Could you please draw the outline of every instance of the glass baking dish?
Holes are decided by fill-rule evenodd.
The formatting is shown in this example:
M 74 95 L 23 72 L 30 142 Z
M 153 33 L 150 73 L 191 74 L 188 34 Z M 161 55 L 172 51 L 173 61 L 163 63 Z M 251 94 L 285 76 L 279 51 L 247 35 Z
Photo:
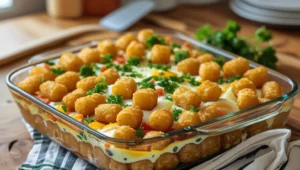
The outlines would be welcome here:
M 28 76 L 28 71 L 35 65 L 51 59 L 59 58 L 63 52 L 70 52 L 77 53 L 84 47 L 96 47 L 99 41 L 93 41 L 85 44 L 54 51 L 43 55 L 39 55 L 38 59 L 43 59 L 26 65 L 13 71 L 7 75 L 6 82 L 25 120 L 33 127 L 82 158 L 100 168 L 109 169 L 141 169 L 145 170 L 150 169 L 184 169 L 206 160 L 236 145 L 250 137 L 265 130 L 284 127 L 298 90 L 297 84 L 292 80 L 285 76 L 273 70 L 268 70 L 270 80 L 273 80 L 279 83 L 283 89 L 284 95 L 279 98 L 257 105 L 254 107 L 225 115 L 207 122 L 166 133 L 160 136 L 148 139 L 140 139 L 130 140 L 118 139 L 107 136 L 96 131 L 70 117 L 22 90 L 16 86 L 18 82 Z M 175 42 L 188 42 L 194 46 L 217 56 L 223 56 L 225 60 L 234 59 L 235 55 L 217 48 L 202 43 L 194 40 L 179 33 L 163 33 L 160 35 L 165 35 L 172 36 Z M 253 68 L 260 65 L 250 61 L 250 67 Z

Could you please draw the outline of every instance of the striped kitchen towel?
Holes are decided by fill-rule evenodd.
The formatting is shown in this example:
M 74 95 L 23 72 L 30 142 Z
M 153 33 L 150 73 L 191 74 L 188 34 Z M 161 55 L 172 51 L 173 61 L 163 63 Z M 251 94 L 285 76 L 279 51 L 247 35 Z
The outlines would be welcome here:
M 193 168 L 193 170 L 209 170 L 216 169 L 229 170 L 233 169 L 234 170 L 238 169 L 251 170 L 253 169 L 258 170 L 268 169 L 269 170 L 300 170 L 300 141 L 289 142 L 289 140 L 291 133 L 289 129 L 278 129 L 265 132 L 252 137 L 226 152 L 216 157 Z M 21 166 L 19 169 L 24 170 L 40 169 L 45 170 L 56 170 L 60 169 L 65 170 L 93 170 L 98 169 L 86 161 L 81 159 L 40 133 L 25 122 L 26 127 L 29 131 L 31 136 L 34 141 L 34 145 L 28 156 L 26 161 Z

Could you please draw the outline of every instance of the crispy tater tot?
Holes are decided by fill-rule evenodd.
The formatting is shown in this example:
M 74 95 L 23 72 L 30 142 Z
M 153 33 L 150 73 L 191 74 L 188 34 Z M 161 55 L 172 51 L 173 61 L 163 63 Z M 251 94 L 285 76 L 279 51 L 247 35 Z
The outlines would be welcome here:
M 156 161 L 154 166 L 155 168 L 155 170 L 169 170 L 175 168 L 179 163 L 179 161 L 176 155 L 177 154 L 169 153 L 163 153 Z
M 126 125 L 131 127 L 135 129 L 139 129 L 138 128 L 142 122 L 143 117 L 143 113 L 141 109 L 137 106 L 128 106 L 120 112 L 119 113 L 117 116 L 117 123 L 120 125 Z
M 121 77 L 119 75 L 117 71 L 118 70 L 112 69 L 114 68 L 110 68 L 108 69 L 107 69 L 99 75 L 97 79 L 99 83 L 100 82 L 103 81 L 103 76 L 108 85 L 113 84 L 117 81 L 117 79 Z
M 200 150 L 199 145 L 192 143 L 188 144 L 187 144 L 182 148 L 181 149 L 177 154 L 178 158 L 181 163 L 188 163 L 193 162 L 201 158 L 201 154 Z
M 221 69 L 219 65 L 219 64 L 215 63 L 217 62 L 209 61 L 211 62 L 206 62 L 200 65 L 199 74 L 203 81 L 204 80 L 209 80 L 214 82 L 218 81 L 219 77 L 220 77 L 220 73 Z
M 118 55 L 117 54 L 117 48 L 115 44 L 110 40 L 104 40 L 102 41 L 98 44 L 97 48 L 100 54 L 101 55 L 105 55 L 110 54 L 114 56 Z
M 66 53 L 62 55 L 59 60 L 59 64 L 62 69 L 68 71 L 73 71 L 78 72 L 80 70 L 81 66 L 85 65 L 84 64 L 82 60 L 78 57 L 71 53 Z
M 130 33 L 126 33 L 128 34 L 125 34 L 118 38 L 116 42 L 116 47 L 120 50 L 121 50 L 125 51 L 128 46 L 129 45 L 131 41 L 137 40 L 137 39 L 134 34 Z
M 252 81 L 251 81 L 247 78 L 241 78 L 240 80 L 236 81 L 231 84 L 233 94 L 234 93 L 237 97 L 238 92 L 243 89 L 248 88 L 255 90 L 256 88 Z
M 235 131 L 229 132 L 225 134 L 221 135 L 221 144 L 223 149 L 227 149 L 231 147 L 240 143 L 242 139 L 242 130 L 237 130 Z
M 137 89 L 137 85 L 134 79 L 125 77 L 118 79 L 112 87 L 112 93 L 113 95 L 117 95 L 118 94 L 123 96 L 123 99 L 131 99 L 133 95 L 133 94 L 136 90 Z
M 42 76 L 43 79 L 48 80 L 53 80 L 55 79 L 55 75 L 51 70 L 41 66 L 35 66 L 31 71 L 29 74 L 31 76 L 35 76 L 37 75 Z
M 170 62 L 171 52 L 170 48 L 168 46 L 164 45 L 157 44 L 155 45 L 154 45 L 151 51 L 151 62 L 157 64 L 168 64 Z
M 57 83 L 53 81 L 47 81 L 42 84 L 41 84 L 39 88 L 41 92 L 41 95 L 49 99 L 54 102 L 61 101 L 63 97 L 67 94 L 68 90 L 67 87 L 59 83 Z
M 76 84 L 80 79 L 80 77 L 78 73 L 71 71 L 69 71 L 55 78 L 55 82 L 62 84 L 66 86 L 69 92 L 74 90 L 75 88 L 76 90 Z
M 62 104 L 66 106 L 68 110 L 69 110 L 73 111 L 75 108 L 75 104 L 76 100 L 80 98 L 81 97 L 87 96 L 86 95 L 86 91 L 85 91 L 81 89 L 77 89 L 68 94 L 64 96 L 62 100 Z
M 136 91 L 133 95 L 133 105 L 136 105 L 140 107 L 141 109 L 146 110 L 151 110 L 157 105 L 158 95 L 157 91 L 153 89 L 149 88 L 145 89 L 141 89 Z
M 259 104 L 259 101 L 255 91 L 254 90 L 249 88 L 244 88 L 246 89 L 243 89 L 238 92 L 237 99 L 237 103 L 240 110 L 242 110 L 256 105 Z
M 234 59 L 227 62 L 223 65 L 223 72 L 225 77 L 229 77 L 239 75 L 243 75 L 249 68 L 249 62 L 248 60 L 241 57 L 238 57 Z
M 140 161 L 139 161 L 129 164 L 129 169 L 132 170 L 153 170 L 154 166 L 152 162 L 149 160 L 142 160 Z
M 79 81 L 78 81 L 76 85 L 77 89 L 79 89 L 79 88 L 84 90 L 86 91 L 90 90 L 95 87 L 95 85 L 99 82 L 96 76 L 89 76 L 91 77 L 87 77 Z
M 199 113 L 199 117 L 202 123 L 209 121 L 218 117 L 222 116 L 219 110 L 218 110 L 216 105 L 212 105 L 205 107 L 200 110 Z
M 196 125 L 201 123 L 198 113 L 190 111 L 185 111 L 181 113 L 178 119 L 177 124 L 177 128 L 180 129 L 185 127 L 190 126 Z
M 160 109 L 153 111 L 150 116 L 149 121 L 149 125 L 150 125 L 152 129 L 165 132 L 165 131 L 169 130 L 173 123 L 173 117 L 171 112 L 169 111 L 171 110 L 163 109 Z
M 266 121 L 262 121 L 257 123 L 256 123 L 245 128 L 245 130 L 247 133 L 247 137 L 249 137 L 253 136 L 257 134 L 265 131 L 268 130 L 268 125 Z
M 106 97 L 106 96 L 97 93 L 93 93 L 93 94 L 83 97 L 80 98 L 76 100 L 75 105 L 75 112 L 76 110 L 79 114 L 83 114 L 85 116 L 89 115 L 89 116 L 94 114 L 95 110 L 96 107 L 100 104 L 101 104 L 105 103 Z
M 42 83 L 42 81 L 43 77 L 39 75 L 34 75 L 36 76 L 31 76 L 27 77 L 23 80 L 19 82 L 17 86 L 28 93 L 33 94 L 39 90 L 39 88 Z
M 127 48 L 126 49 L 126 58 L 128 59 L 132 57 L 138 57 L 141 61 L 145 55 L 145 46 L 143 44 L 136 41 L 131 41 Z
M 109 170 L 128 170 L 128 168 L 126 164 L 124 163 L 118 162 L 113 159 L 111 159 L 109 163 Z
M 115 136 L 113 137 L 120 139 L 135 139 L 136 137 L 135 130 L 129 126 L 122 126 L 118 127 L 115 131 Z
M 165 148 L 169 143 L 170 145 L 170 139 L 164 139 L 166 140 L 161 140 L 157 142 L 151 144 L 151 149 L 154 150 L 161 150 Z M 148 132 L 147 132 L 143 138 L 145 139 L 150 138 L 151 138 L 162 135 L 163 133 L 164 135 L 164 132 L 158 131 L 150 131 Z
M 147 28 L 148 29 L 143 29 L 138 32 L 137 38 L 139 42 L 144 43 L 145 43 L 148 38 L 153 35 L 154 35 L 154 31 L 153 29 Z
M 222 89 L 215 83 L 208 80 L 206 80 L 202 82 L 201 85 L 196 88 L 196 92 L 201 96 L 201 100 L 205 102 L 212 101 L 217 101 L 221 95 L 222 93 Z
M 106 123 L 114 123 L 116 122 L 117 114 L 122 110 L 122 106 L 121 106 L 118 104 L 99 104 L 95 109 L 95 117 L 96 121 Z
M 190 108 L 190 106 L 195 106 L 193 107 L 198 108 L 201 102 L 201 96 L 197 93 L 187 88 L 182 86 L 182 87 L 177 88 L 174 93 L 173 92 L 172 98 L 175 104 L 185 109 L 185 110 L 189 110 Z
M 283 92 L 281 87 L 277 82 L 273 81 L 268 81 L 270 82 L 267 82 L 263 85 L 262 90 L 262 97 L 270 99 L 274 99 L 279 97 L 283 95 Z
M 200 64 L 197 59 L 193 58 L 189 58 L 184 60 L 183 60 L 178 63 L 177 66 L 177 71 L 184 73 L 184 74 L 197 75 L 199 74 L 199 70 Z
M 209 62 L 214 60 L 214 56 L 213 55 L 209 53 L 206 53 L 197 57 L 197 60 L 202 64 L 206 62 Z
M 98 50 L 97 49 L 93 49 L 88 47 L 86 47 L 82 49 L 79 54 L 79 58 L 81 58 L 81 60 L 85 63 L 83 64 L 88 65 L 92 63 L 100 62 L 100 55 Z
M 213 154 L 218 152 L 219 150 L 220 152 L 221 146 L 221 137 L 219 136 L 212 136 L 205 138 L 199 145 L 199 146 L 201 154 L 202 157 L 206 157 Z
M 243 76 L 249 79 L 249 80 L 253 82 L 257 89 L 258 88 L 259 88 L 263 86 L 263 84 L 267 82 L 268 78 L 268 72 L 267 68 L 266 68 L 262 66 L 260 67 L 258 67 L 247 71 Z

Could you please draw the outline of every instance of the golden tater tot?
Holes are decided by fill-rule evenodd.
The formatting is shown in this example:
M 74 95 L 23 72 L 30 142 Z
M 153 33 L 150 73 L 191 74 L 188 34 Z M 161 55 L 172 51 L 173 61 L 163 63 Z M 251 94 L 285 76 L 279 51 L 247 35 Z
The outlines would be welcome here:
M 196 88 L 196 92 L 201 96 L 201 100 L 205 102 L 212 101 L 217 101 L 221 95 L 222 93 L 222 89 L 215 83 L 208 80 L 206 80 L 202 82 L 201 85 Z
M 203 123 L 209 121 L 218 117 L 222 116 L 219 110 L 218 110 L 216 105 L 212 105 L 205 107 L 200 110 L 199 113 L 199 117 L 201 121 L 201 123 Z
M 97 48 L 100 54 L 101 55 L 105 55 L 110 54 L 114 56 L 118 55 L 117 54 L 117 48 L 115 44 L 110 40 L 104 40 L 102 41 L 98 44 Z
M 118 74 L 117 70 L 113 69 L 114 68 L 111 68 L 107 69 L 98 76 L 97 81 L 99 82 L 103 81 L 103 77 L 104 77 L 107 83 L 108 84 L 110 85 L 115 83 L 116 82 L 118 78 L 120 78 L 119 74 Z
M 115 159 L 110 159 L 109 166 L 109 170 L 128 170 L 128 168 L 126 164 L 125 163 L 121 163 L 114 160 Z
M 118 104 L 99 104 L 95 109 L 95 117 L 96 121 L 106 123 L 114 123 L 116 122 L 117 114 L 122 110 L 122 106 L 121 106 Z
M 157 91 L 153 89 L 149 88 L 145 89 L 141 89 L 136 91 L 133 95 L 133 105 L 137 105 L 138 106 L 143 110 L 151 110 L 157 105 L 158 95 Z
M 201 158 L 201 154 L 200 150 L 199 145 L 192 143 L 191 144 L 187 144 L 182 148 L 181 149 L 177 154 L 178 157 L 180 162 L 183 163 L 188 163 L 193 162 Z
M 138 32 L 137 38 L 139 42 L 144 43 L 145 43 L 148 38 L 153 35 L 154 35 L 154 31 L 153 29 L 147 28 L 148 29 L 143 29 Z
M 41 66 L 35 66 L 31 71 L 29 75 L 31 76 L 35 76 L 38 75 L 43 77 L 41 78 L 44 78 L 46 80 L 53 80 L 55 79 L 55 75 L 51 70 Z
M 129 126 L 122 126 L 118 127 L 115 131 L 115 136 L 113 137 L 120 139 L 135 139 L 136 137 L 135 130 Z
M 69 92 L 74 90 L 75 88 L 76 90 L 76 84 L 80 79 L 80 77 L 78 73 L 71 71 L 69 71 L 55 78 L 55 82 L 62 84 L 66 86 Z
M 39 75 L 33 75 L 35 76 L 30 76 L 25 78 L 25 79 L 20 82 L 19 82 L 17 86 L 28 93 L 33 94 L 39 90 L 39 88 L 42 83 L 42 81 L 43 77 Z
M 183 60 L 178 63 L 177 66 L 177 71 L 187 74 L 193 75 L 197 75 L 199 74 L 199 70 L 200 64 L 197 59 L 193 58 L 189 58 L 184 60 Z
M 131 99 L 133 95 L 133 94 L 136 90 L 137 89 L 137 85 L 134 79 L 125 77 L 118 79 L 112 87 L 112 94 L 114 95 L 118 95 L 116 94 L 122 95 L 123 99 Z
M 93 94 L 83 97 L 80 98 L 76 100 L 75 105 L 75 112 L 76 110 L 79 114 L 83 114 L 84 116 L 93 115 L 95 111 L 95 108 L 100 104 L 101 104 L 105 103 L 106 99 L 106 96 L 97 93 L 93 93 Z
M 88 64 L 99 62 L 100 60 L 100 55 L 98 50 L 87 47 L 85 48 L 84 48 L 80 51 L 79 56 L 85 65 L 90 65 Z
M 132 170 L 153 170 L 154 166 L 152 162 L 149 160 L 142 160 L 140 161 L 139 161 L 129 164 L 129 169 Z
M 202 157 L 206 157 L 213 154 L 218 152 L 219 150 L 220 152 L 221 146 L 221 137 L 219 136 L 212 136 L 205 138 L 199 145 L 199 146 L 201 154 Z
M 157 44 L 155 45 L 154 45 L 151 51 L 151 62 L 157 64 L 168 64 L 170 62 L 171 52 L 170 48 L 168 46 L 164 45 Z
M 218 80 L 220 76 L 220 72 L 221 70 L 219 64 L 215 63 L 217 62 L 209 61 L 211 62 L 206 62 L 200 65 L 199 74 L 202 80 L 209 80 L 214 82 L 218 81 Z
M 255 91 L 254 90 L 249 88 L 244 88 L 246 89 L 243 89 L 238 92 L 237 99 L 237 103 L 240 110 L 242 110 L 253 106 L 259 104 L 259 101 Z
M 248 88 L 255 90 L 256 89 L 255 86 L 252 81 L 251 81 L 247 78 L 241 78 L 240 80 L 236 81 L 231 84 L 233 94 L 234 93 L 237 97 L 238 92 L 243 89 Z
M 268 130 L 268 125 L 266 121 L 262 121 L 257 123 L 256 123 L 245 128 L 245 130 L 247 133 L 247 137 L 249 137 L 253 136 L 257 134 L 265 131 Z
M 172 98 L 175 104 L 185 109 L 185 110 L 189 110 L 190 108 L 190 106 L 195 106 L 193 107 L 198 108 L 201 102 L 201 96 L 197 93 L 185 87 L 181 86 L 182 87 L 177 88 L 174 93 L 173 92 Z
M 137 106 L 128 106 L 120 112 L 119 113 L 117 116 L 117 123 L 120 125 L 126 125 L 131 127 L 135 129 L 139 129 L 138 128 L 142 122 L 143 117 L 143 113 L 141 109 Z
M 258 67 L 247 71 L 243 76 L 247 78 L 251 81 L 252 81 L 254 85 L 255 85 L 257 89 L 258 88 L 262 87 L 264 83 L 266 83 L 268 79 L 268 72 L 267 68 L 266 68 L 262 66 L 260 67 Z
M 169 143 L 170 145 L 170 139 L 164 139 L 166 140 L 161 140 L 157 142 L 151 144 L 151 149 L 154 150 L 161 150 L 165 148 Z M 150 138 L 151 138 L 162 135 L 163 134 L 164 134 L 163 132 L 159 131 L 150 131 L 148 132 L 147 132 L 143 138 L 145 139 Z
M 125 51 L 128 46 L 129 45 L 131 41 L 137 40 L 134 34 L 130 33 L 126 33 L 128 34 L 123 35 L 119 38 L 117 39 L 116 44 L 117 49 Z
M 131 41 L 127 48 L 126 49 L 126 58 L 128 59 L 132 57 L 138 57 L 141 61 L 145 55 L 145 46 L 143 44 L 136 41 Z
M 190 126 L 196 125 L 201 123 L 198 113 L 190 111 L 185 111 L 181 113 L 178 119 L 177 124 L 177 128 L 180 129 L 185 127 Z
M 98 80 L 96 76 L 89 76 L 91 77 L 87 77 L 77 82 L 76 85 L 77 89 L 79 89 L 79 88 L 84 90 L 86 91 L 90 90 L 95 87 L 95 86 L 98 82 Z
M 214 60 L 214 56 L 212 54 L 206 53 L 197 57 L 197 60 L 202 64 L 206 62 L 209 62 Z
M 149 125 L 150 125 L 152 129 L 165 132 L 165 131 L 169 130 L 173 123 L 173 118 L 172 114 L 169 110 L 165 109 L 159 109 L 152 112 L 149 118 Z
M 177 154 L 167 153 L 163 153 L 156 161 L 154 166 L 155 168 L 155 170 L 169 170 L 175 168 L 179 163 L 179 161 L 176 155 Z
M 249 62 L 248 60 L 241 57 L 238 57 L 234 59 L 227 62 L 223 65 L 223 69 L 224 77 L 229 77 L 239 75 L 243 75 L 249 68 Z
M 68 90 L 67 87 L 59 83 L 57 83 L 53 81 L 47 81 L 42 84 L 41 84 L 39 88 L 41 92 L 41 95 L 49 99 L 54 102 L 61 101 L 63 97 L 67 94 Z
M 262 90 L 262 97 L 270 99 L 274 99 L 279 97 L 283 95 L 283 92 L 281 87 L 277 82 L 273 81 L 268 81 L 270 82 L 267 82 L 263 85 Z
M 59 60 L 59 64 L 62 69 L 68 71 L 73 71 L 78 72 L 80 70 L 81 66 L 85 65 L 84 64 L 82 60 L 78 57 L 71 53 L 66 53 L 62 55 Z
M 77 89 L 68 94 L 64 96 L 62 100 L 62 104 L 66 106 L 68 110 L 74 111 L 75 109 L 75 104 L 76 100 L 80 98 L 81 97 L 87 96 L 86 95 L 86 91 L 85 91 L 81 89 Z
M 242 139 L 242 130 L 237 130 L 235 131 L 229 132 L 225 134 L 221 135 L 221 144 L 223 149 L 227 149 L 231 147 L 240 143 Z
M 271 129 L 282 128 L 284 127 L 288 119 L 289 113 L 290 112 L 282 112 L 277 115 L 275 117 L 271 126 Z

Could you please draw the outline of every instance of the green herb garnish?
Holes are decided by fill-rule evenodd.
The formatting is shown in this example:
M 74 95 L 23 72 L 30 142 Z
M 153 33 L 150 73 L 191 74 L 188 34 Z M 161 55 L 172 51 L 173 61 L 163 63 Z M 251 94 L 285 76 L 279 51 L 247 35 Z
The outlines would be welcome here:
M 94 93 L 98 93 L 102 94 L 105 93 L 105 89 L 107 89 L 108 85 L 106 82 L 101 82 L 97 83 L 93 89 L 87 91 L 86 95 L 90 95 Z
M 174 55 L 175 63 L 176 64 L 183 60 L 188 58 L 188 51 L 177 51 L 177 53 L 176 51 Z
M 82 77 L 94 76 L 95 74 L 95 73 L 92 67 L 85 65 L 81 67 L 79 72 Z
M 195 108 L 195 107 L 191 105 L 190 107 L 190 111 L 195 112 L 199 112 L 200 109 L 199 108 Z
M 55 63 L 56 62 L 52 61 L 49 60 L 44 63 L 51 66 L 55 65 Z
M 139 77 L 137 78 L 141 78 L 143 75 L 137 72 L 133 72 L 129 73 L 122 73 L 121 75 L 123 76 L 136 78 Z
M 46 82 L 45 78 L 43 76 L 41 82 L 42 80 L 42 83 Z
M 164 97 L 166 98 L 164 99 L 170 100 L 168 101 L 173 101 L 172 96 L 168 95 Z
M 96 64 L 98 63 L 91 63 L 90 65 L 93 69 L 94 73 L 95 73 L 100 70 L 100 67 Z
M 237 75 L 229 77 L 227 79 L 219 78 L 217 82 L 217 84 L 231 83 L 235 81 L 236 80 L 238 80 L 242 78 L 242 75 Z
M 169 93 L 173 93 L 179 86 L 176 82 L 172 81 L 167 78 L 163 77 L 164 78 L 161 78 L 157 84 L 165 89 L 163 90 Z
M 172 67 L 170 65 L 160 64 L 152 64 L 150 61 L 148 64 L 148 67 L 152 68 L 156 68 L 157 69 L 166 71 L 170 69 Z
M 127 64 L 129 65 L 138 66 L 140 63 L 140 61 L 138 57 L 131 57 L 127 60 Z
M 61 107 L 64 112 L 66 113 L 67 111 L 67 107 L 64 105 L 61 106 Z
M 216 57 L 214 60 L 214 62 L 218 63 L 220 65 L 221 69 L 222 67 L 225 63 L 225 61 L 223 57 Z
M 102 61 L 103 64 L 112 63 L 113 59 L 113 55 L 109 54 L 107 54 L 101 57 Z
M 150 82 L 143 82 L 143 81 L 139 83 L 141 89 L 150 88 L 155 89 L 155 85 Z
M 180 115 L 183 111 L 180 109 L 175 108 L 172 112 L 173 119 L 176 121 L 177 121 Z
M 58 67 L 59 68 L 50 68 L 51 71 L 57 76 L 64 74 L 65 72 L 62 68 Z
M 273 37 L 271 32 L 266 29 L 267 28 L 263 26 L 261 27 L 260 28 L 256 30 L 255 34 L 255 38 L 260 41 L 262 42 L 266 42 L 272 39 Z
M 180 48 L 182 47 L 178 44 L 174 42 L 171 42 L 170 45 L 172 51 L 174 54 L 174 49 L 176 48 Z
M 148 49 L 152 49 L 152 47 L 156 44 L 161 44 L 165 45 L 166 43 L 165 39 L 160 36 L 161 35 L 156 34 L 156 35 L 151 36 L 145 41 L 147 42 L 145 42 L 148 48 Z
M 123 101 L 123 99 L 122 95 L 116 94 L 118 95 L 110 95 L 108 96 L 106 102 L 107 100 L 107 103 L 113 104 L 117 104 L 122 105 Z
M 196 77 L 194 77 L 189 74 L 184 74 L 179 78 L 188 80 L 191 85 L 194 86 L 199 86 L 201 83 L 194 78 Z
M 88 117 L 83 118 L 83 122 L 87 124 L 89 124 L 95 121 L 95 118 L 87 116 Z
M 144 129 L 141 128 L 137 129 L 135 133 L 137 137 L 142 137 L 143 135 L 143 130 Z

